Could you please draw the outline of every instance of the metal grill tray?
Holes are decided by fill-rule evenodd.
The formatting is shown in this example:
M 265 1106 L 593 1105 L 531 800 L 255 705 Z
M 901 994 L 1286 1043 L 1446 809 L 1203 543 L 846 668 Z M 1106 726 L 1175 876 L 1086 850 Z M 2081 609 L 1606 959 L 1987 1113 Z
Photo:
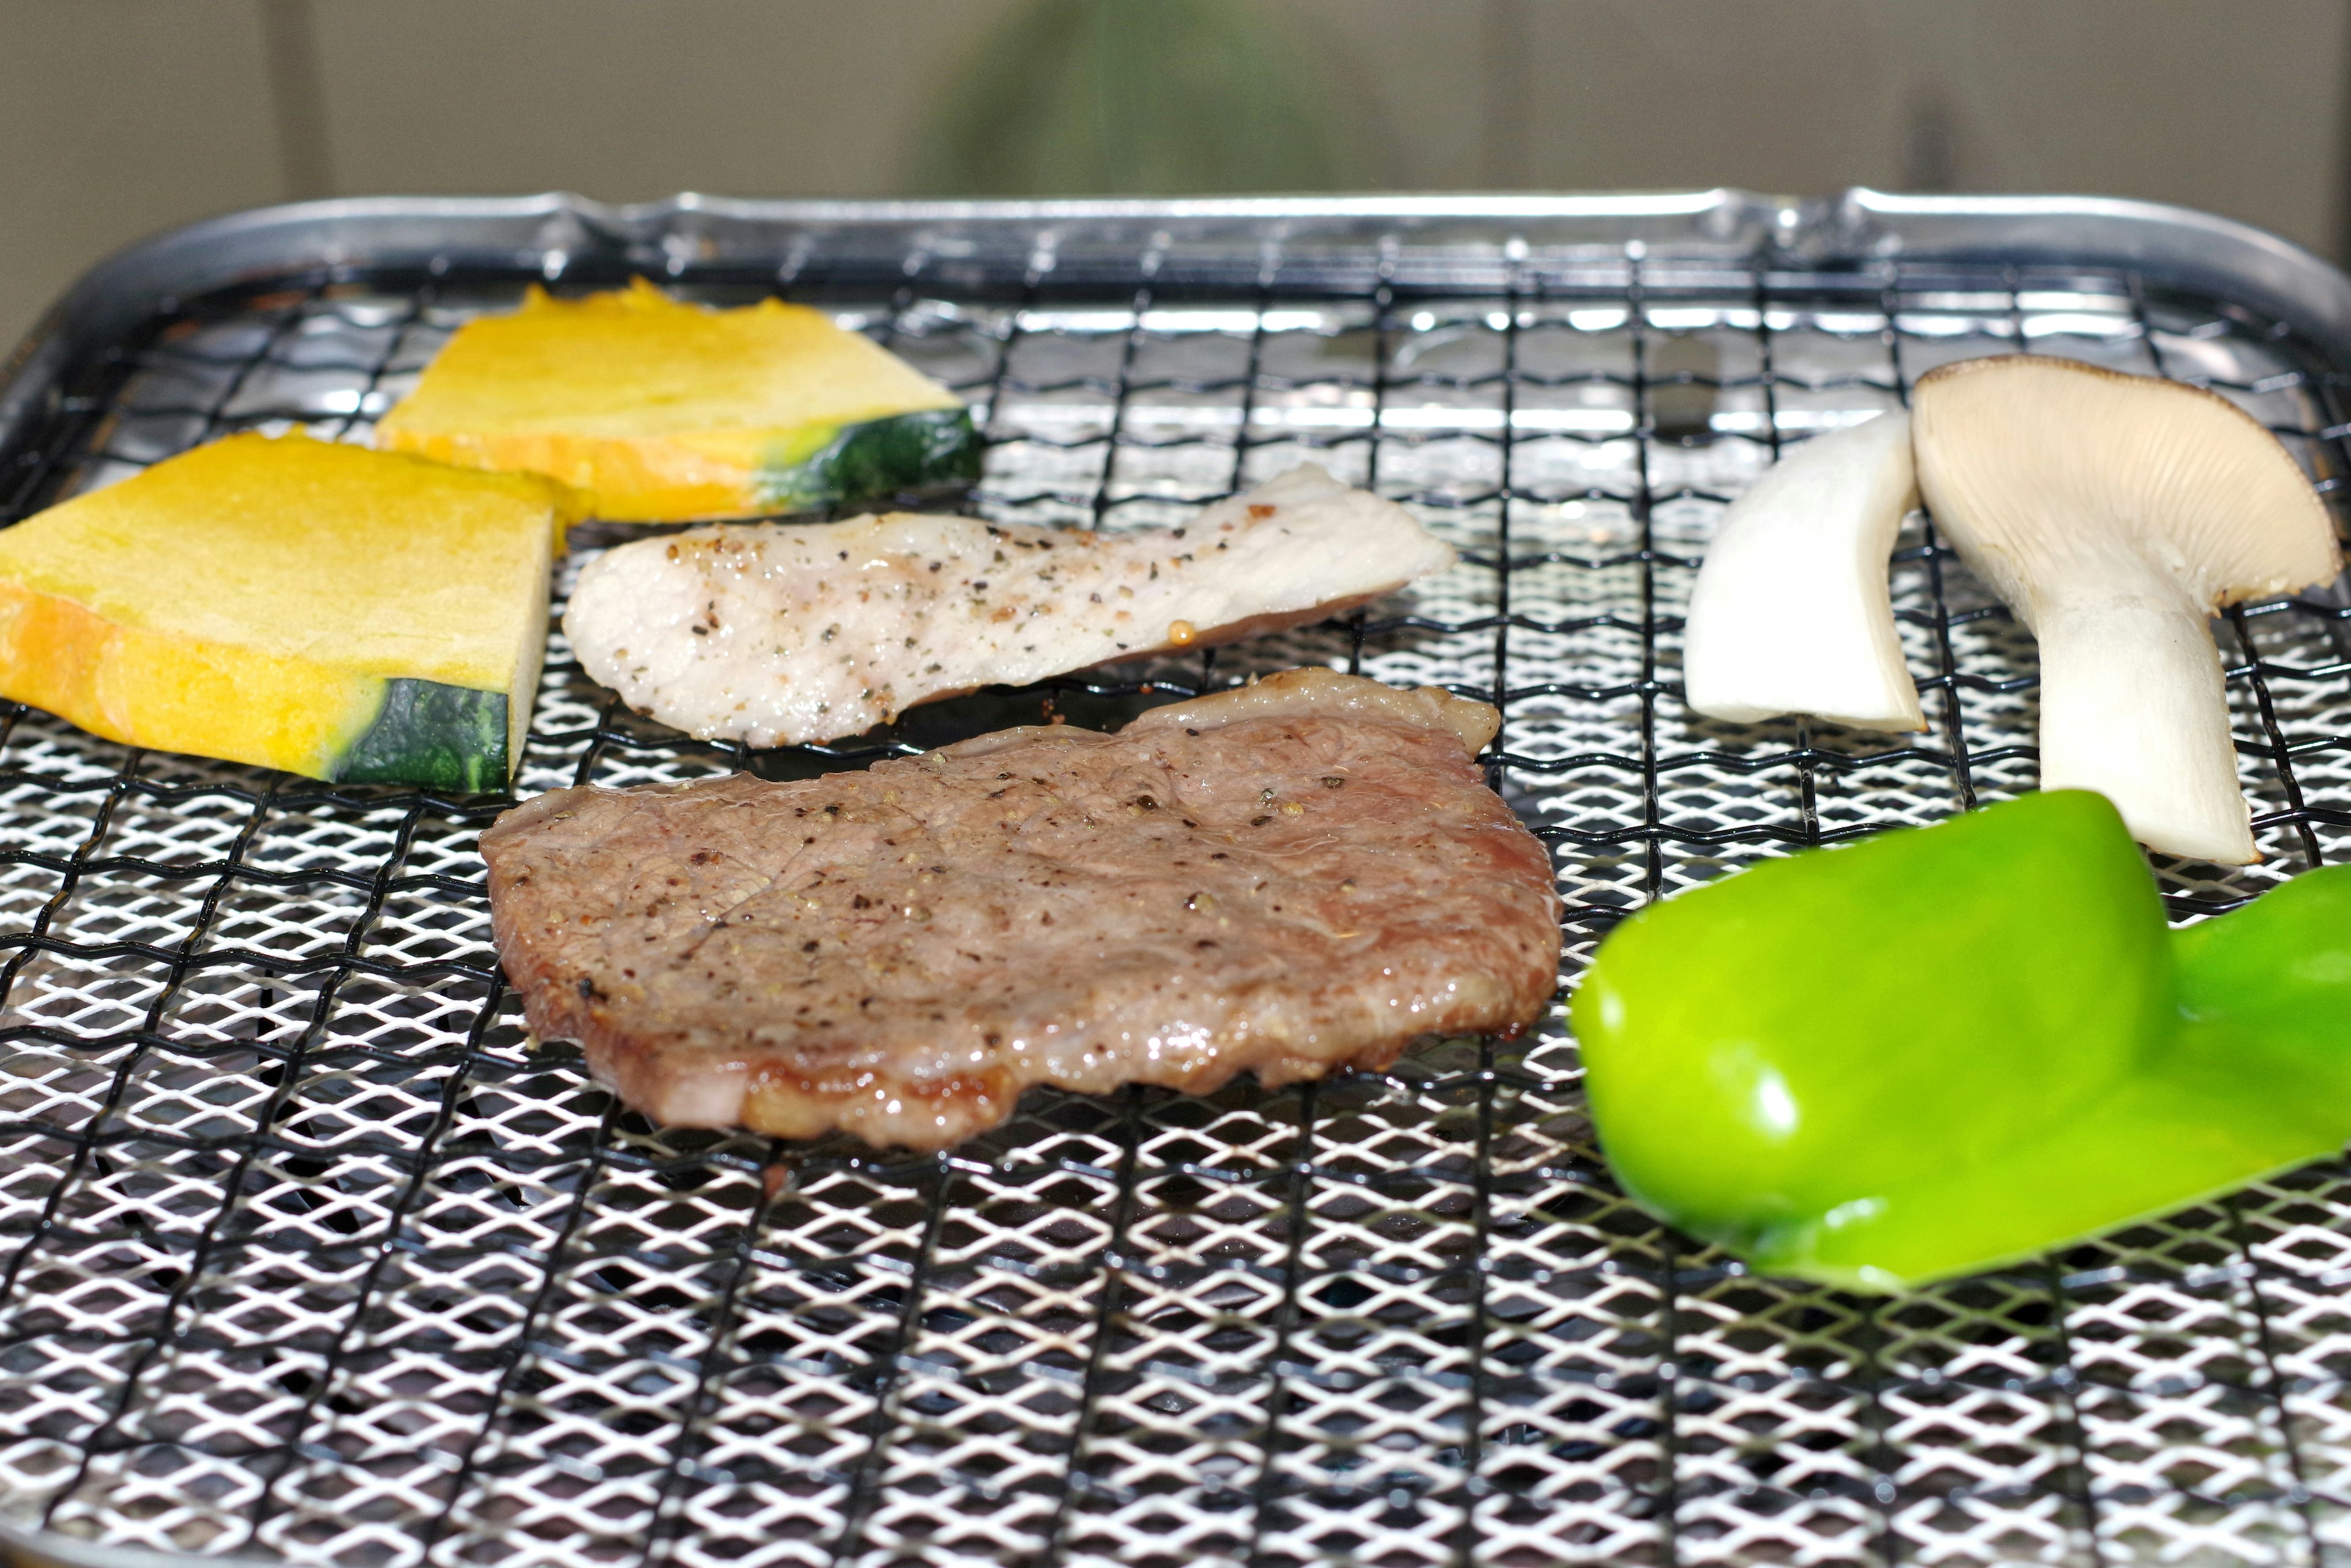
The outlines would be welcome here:
M 1127 1563 L 2315 1562 L 2351 1546 L 2351 1185 L 2335 1162 L 2035 1264 L 1886 1301 L 1752 1277 L 1631 1208 L 1595 1153 L 1560 1017 L 1523 1040 L 1428 1043 L 1390 1072 L 1268 1092 L 1029 1096 L 1008 1126 L 938 1158 L 653 1128 L 590 1083 L 573 1051 L 530 1045 L 495 967 L 475 839 L 499 802 L 342 788 L 109 744 L 12 706 L 0 730 L 0 1520 L 48 1553 L 120 1561 L 145 1550 L 350 1564 Z M 1896 605 L 1934 729 L 1919 738 L 1700 720 L 1677 694 L 1679 614 L 1708 530 L 1781 444 L 1900 403 L 1918 373 L 1949 359 L 2025 348 L 2210 384 L 2279 432 L 2339 507 L 2351 283 L 2282 243 L 2200 215 L 2116 203 L 1847 198 L 1813 206 L 1714 192 L 1692 197 L 887 207 L 676 203 L 616 212 L 569 200 L 340 203 L 245 215 L 168 236 L 94 273 L 20 352 L 0 402 L 6 518 L 236 428 L 360 438 L 462 319 L 511 304 L 526 280 L 606 286 L 643 271 L 705 300 L 781 293 L 831 308 L 970 397 L 990 439 L 980 513 L 1107 528 L 1162 520 L 1307 458 L 1405 502 L 1463 552 L 1459 568 L 1343 624 L 915 713 L 894 737 L 749 760 L 802 773 L 1058 710 L 1082 723 L 1301 660 L 1449 686 L 1505 708 L 1492 778 L 1557 853 L 1573 972 L 1625 911 L 1790 848 L 1933 819 L 2033 785 L 2032 643 L 1924 527 L 1896 555 Z M 2158 868 L 2181 919 L 2351 852 L 2351 649 L 2341 592 L 2232 612 L 2221 625 L 2243 773 L 2270 860 L 2248 872 Z M 704 777 L 747 760 L 637 721 L 586 680 L 557 638 L 518 789 Z M 1916 952 L 1918 1006 L 1974 979 Z

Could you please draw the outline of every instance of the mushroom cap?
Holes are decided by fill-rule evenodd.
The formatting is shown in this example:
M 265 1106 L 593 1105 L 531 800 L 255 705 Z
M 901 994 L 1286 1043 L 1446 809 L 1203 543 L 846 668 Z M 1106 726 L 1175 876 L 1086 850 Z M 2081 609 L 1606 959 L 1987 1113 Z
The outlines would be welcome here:
M 2330 581 L 2342 565 L 2332 519 L 2300 466 L 2275 436 L 2237 405 L 2205 389 L 2046 356 L 2001 355 L 1947 363 L 1921 378 L 1914 390 L 1914 447 L 1921 489 L 1933 510 L 1964 525 L 1961 545 L 2004 598 L 2032 623 L 2052 584 L 2109 570 L 2116 551 L 2163 570 L 2204 610 Z

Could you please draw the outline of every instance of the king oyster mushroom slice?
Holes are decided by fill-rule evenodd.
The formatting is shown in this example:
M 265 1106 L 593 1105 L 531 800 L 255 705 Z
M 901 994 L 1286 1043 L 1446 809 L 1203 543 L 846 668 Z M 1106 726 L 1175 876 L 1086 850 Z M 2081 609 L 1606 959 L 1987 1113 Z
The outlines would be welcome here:
M 1897 411 L 1808 441 L 1783 457 L 1728 507 L 1694 584 L 1685 638 L 1686 695 L 1692 708 L 1720 719 L 1750 722 L 1785 713 L 1805 713 L 1863 729 L 1917 730 L 1926 727 L 1916 689 L 1903 658 L 1888 595 L 1888 559 L 1903 519 L 1917 503 L 1908 416 Z
M 2232 403 L 2208 391 L 2047 357 L 2011 355 L 1957 361 L 1922 377 L 1914 392 L 1914 446 L 1920 486 L 1933 515 L 1965 558 L 2039 640 L 2042 787 L 2094 789 L 2111 799 L 2142 844 L 2183 857 L 2235 865 L 2259 859 L 2237 773 L 2224 683 L 2209 619 L 2219 607 L 2328 582 L 2342 566 L 2331 519 L 2296 462 L 2266 429 Z

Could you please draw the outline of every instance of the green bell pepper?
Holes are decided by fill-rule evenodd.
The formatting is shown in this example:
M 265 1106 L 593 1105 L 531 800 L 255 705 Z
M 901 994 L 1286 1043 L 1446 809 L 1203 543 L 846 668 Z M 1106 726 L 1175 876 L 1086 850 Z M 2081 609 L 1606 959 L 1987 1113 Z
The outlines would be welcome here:
M 1603 1150 L 1628 1194 L 1686 1233 L 1726 1246 L 1763 1271 L 1872 1290 L 1895 1290 L 2023 1258 L 2337 1151 L 2351 1135 L 2351 865 L 2305 873 L 2239 911 L 2174 933 L 2133 838 L 2103 796 L 2061 790 L 2029 796 L 1936 825 L 1770 862 L 1641 912 L 1605 940 L 1572 1007 Z

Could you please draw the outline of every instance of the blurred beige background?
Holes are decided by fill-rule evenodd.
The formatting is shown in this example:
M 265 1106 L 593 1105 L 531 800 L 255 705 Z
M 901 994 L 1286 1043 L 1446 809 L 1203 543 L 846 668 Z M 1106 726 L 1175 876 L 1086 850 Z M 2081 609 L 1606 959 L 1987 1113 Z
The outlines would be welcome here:
M 501 193 L 560 187 L 618 202 L 694 189 L 737 195 L 902 194 L 916 183 L 922 130 L 1022 0 L 0 0 L 0 335 L 13 339 L 83 267 L 147 232 L 205 214 L 299 196 L 382 192 Z M 1659 188 L 1730 184 L 1809 195 L 1844 186 L 2114 193 L 2187 204 L 2244 218 L 2335 256 L 2346 230 L 2345 91 L 2351 0 L 1256 0 L 1342 100 L 1353 183 L 1375 189 Z

